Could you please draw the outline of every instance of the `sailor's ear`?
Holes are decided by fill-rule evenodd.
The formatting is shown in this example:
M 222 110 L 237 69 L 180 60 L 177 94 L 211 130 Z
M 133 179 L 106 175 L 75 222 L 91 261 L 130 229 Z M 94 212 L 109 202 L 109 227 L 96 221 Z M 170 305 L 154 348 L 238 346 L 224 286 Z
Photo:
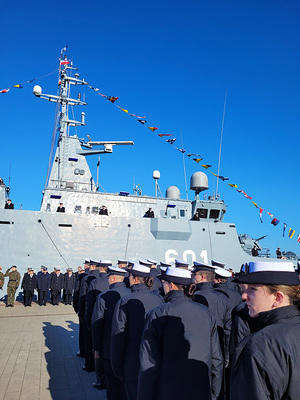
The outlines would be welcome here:
M 284 305 L 283 303 L 285 302 L 286 298 L 286 297 L 282 291 L 278 291 L 274 293 L 274 300 L 273 304 L 274 308 L 280 307 Z

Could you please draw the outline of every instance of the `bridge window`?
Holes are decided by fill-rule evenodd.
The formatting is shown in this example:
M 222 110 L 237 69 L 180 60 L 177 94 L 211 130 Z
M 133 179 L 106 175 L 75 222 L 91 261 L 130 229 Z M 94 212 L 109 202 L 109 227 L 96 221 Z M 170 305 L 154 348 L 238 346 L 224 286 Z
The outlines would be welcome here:
M 208 214 L 208 210 L 203 208 L 198 208 L 197 211 L 199 214 L 200 219 L 203 218 L 205 218 L 206 219 Z
M 180 217 L 185 217 L 185 210 L 181 209 L 180 210 Z
M 209 218 L 213 219 L 217 219 L 219 218 L 220 210 L 211 209 L 210 212 Z

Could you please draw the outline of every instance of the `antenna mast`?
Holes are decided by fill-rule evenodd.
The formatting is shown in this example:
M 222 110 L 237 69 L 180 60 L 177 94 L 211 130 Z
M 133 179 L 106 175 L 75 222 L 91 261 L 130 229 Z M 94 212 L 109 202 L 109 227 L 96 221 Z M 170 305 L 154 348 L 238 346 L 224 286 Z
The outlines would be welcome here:
M 185 181 L 186 197 L 188 201 L 188 196 L 187 181 L 186 173 L 185 162 L 184 152 L 182 152 L 183 162 L 184 175 Z M 182 149 L 184 149 L 183 144 L 183 137 L 182 132 L 181 130 L 181 135 Z
M 221 133 L 220 145 L 219 152 L 218 170 L 218 177 L 220 174 L 220 162 L 221 158 L 222 142 L 223 134 L 224 124 L 225 114 L 226 106 L 227 94 L 227 90 L 226 88 L 225 96 L 223 112 L 222 124 Z M 218 195 L 218 180 L 217 178 L 216 191 L 216 195 Z

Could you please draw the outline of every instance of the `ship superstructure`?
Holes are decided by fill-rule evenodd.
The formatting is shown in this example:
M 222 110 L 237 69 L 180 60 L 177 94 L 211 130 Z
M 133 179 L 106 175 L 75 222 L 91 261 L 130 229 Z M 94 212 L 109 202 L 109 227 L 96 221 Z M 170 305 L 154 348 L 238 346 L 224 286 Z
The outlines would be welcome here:
M 114 146 L 125 145 L 133 145 L 133 141 L 100 141 L 84 140 L 71 133 L 72 127 L 85 126 L 85 113 L 82 112 L 80 122 L 69 118 L 69 106 L 83 106 L 87 104 L 79 98 L 71 98 L 71 87 L 88 84 L 79 75 L 67 57 L 62 55 L 59 62 L 59 88 L 56 95 L 44 94 L 39 86 L 34 87 L 35 96 L 57 103 L 56 117 L 57 123 L 57 144 L 55 152 L 51 158 L 51 162 L 40 210 L 36 211 L 2 209 L 8 196 L 8 189 L 4 184 L 0 184 L 0 228 L 2 245 L 1 264 L 8 267 L 14 264 L 24 271 L 29 266 L 37 268 L 41 265 L 68 267 L 77 267 L 85 257 L 97 259 L 111 259 L 114 263 L 119 257 L 134 260 L 147 257 L 170 263 L 177 258 L 183 259 L 192 264 L 194 260 L 208 262 L 214 259 L 224 262 L 226 266 L 238 271 L 243 263 L 250 261 L 252 257 L 242 250 L 234 224 L 223 222 L 227 207 L 216 195 L 199 198 L 208 188 L 207 175 L 200 171 L 193 174 L 190 181 L 190 188 L 196 193 L 193 201 L 181 199 L 179 189 L 173 185 L 168 188 L 165 197 L 153 197 L 141 195 L 136 191 L 134 195 L 127 192 L 109 193 L 101 193 L 92 176 L 86 157 L 93 154 L 112 153 Z M 150 207 L 154 213 L 154 218 L 145 218 L 145 213 Z M 62 202 L 66 212 L 62 213 L 55 212 Z M 102 206 L 107 207 L 107 215 L 99 213 Z

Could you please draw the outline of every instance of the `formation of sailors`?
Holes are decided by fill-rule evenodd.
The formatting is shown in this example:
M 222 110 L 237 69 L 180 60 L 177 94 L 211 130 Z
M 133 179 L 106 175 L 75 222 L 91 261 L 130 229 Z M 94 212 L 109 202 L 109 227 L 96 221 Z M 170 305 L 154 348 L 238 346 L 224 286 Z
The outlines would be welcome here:
M 300 267 L 295 271 L 293 264 L 287 261 L 257 261 L 244 265 L 233 280 L 230 271 L 226 270 L 224 264 L 212 260 L 210 264 L 194 262 L 192 268 L 186 261 L 176 260 L 174 266 L 150 259 L 133 262 L 120 259 L 115 267 L 109 260 L 86 260 L 83 268 L 79 267 L 75 275 L 70 268 L 63 275 L 58 267 L 51 273 L 43 266 L 37 275 L 30 267 L 20 283 L 24 293 L 24 306 L 31 306 L 33 292 L 38 289 L 39 305 L 46 305 L 49 289 L 52 305 L 58 304 L 62 289 L 65 304 L 71 304 L 73 299 L 73 307 L 79 318 L 79 350 L 77 355 L 84 358 L 83 370 L 96 372 L 95 388 L 107 390 L 107 400 L 137 400 L 199 398 L 206 400 L 298 399 L 300 391 L 300 350 L 298 343 L 300 328 Z M 15 265 L 3 274 L 0 269 L 0 287 L 5 277 L 9 277 L 7 306 L 13 304 L 15 291 L 22 279 Z
M 194 262 L 193 269 L 185 262 L 177 259 L 174 266 L 147 259 L 136 263 L 119 260 L 116 267 L 108 260 L 86 260 L 84 271 L 76 280 L 73 306 L 79 317 L 79 355 L 85 359 L 83 370 L 96 372 L 96 381 L 93 385 L 100 390 L 106 388 L 108 400 L 129 400 L 201 398 L 205 400 L 216 399 L 298 399 L 300 391 L 300 353 L 297 340 L 300 329 L 300 298 L 299 271 L 295 273 L 293 263 L 272 261 L 252 263 L 233 280 L 223 264 L 213 261 L 209 264 Z M 281 346 L 281 337 L 286 338 Z
M 13 307 L 14 305 L 15 295 L 21 281 L 21 288 L 23 291 L 24 306 L 26 307 L 31 306 L 33 297 L 36 291 L 38 295 L 38 304 L 41 306 L 46 306 L 48 300 L 49 292 L 50 290 L 51 301 L 52 305 L 59 305 L 61 298 L 61 294 L 63 293 L 63 303 L 71 305 L 76 281 L 76 276 L 78 272 L 74 274 L 72 268 L 67 269 L 66 273 L 62 273 L 60 267 L 56 267 L 51 273 L 48 272 L 48 268 L 42 265 L 40 270 L 36 275 L 33 268 L 29 267 L 21 280 L 21 275 L 17 270 L 17 266 L 12 266 L 3 274 L 0 266 L 0 289 L 2 289 L 5 281 L 5 277 L 8 277 L 7 290 L 7 307 Z M 83 270 L 80 266 L 78 270 Z

